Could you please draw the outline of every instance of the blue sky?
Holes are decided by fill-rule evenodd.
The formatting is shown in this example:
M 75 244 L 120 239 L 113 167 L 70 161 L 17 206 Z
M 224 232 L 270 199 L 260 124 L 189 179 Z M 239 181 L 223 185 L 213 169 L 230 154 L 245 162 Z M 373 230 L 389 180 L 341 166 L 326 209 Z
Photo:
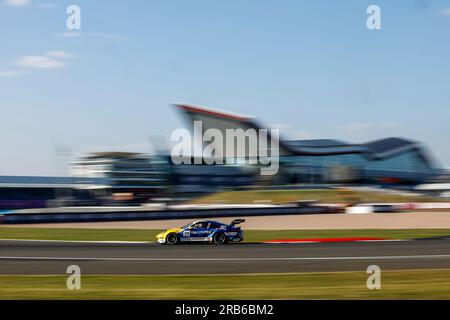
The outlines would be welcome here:
M 168 138 L 173 130 L 184 125 L 169 103 L 184 102 L 253 115 L 269 125 L 279 126 L 286 135 L 295 138 L 337 138 L 354 142 L 362 142 L 388 136 L 403 136 L 425 142 L 444 166 L 450 166 L 450 40 L 450 1 L 377 1 L 351 0 L 347 1 L 253 0 L 106 1 L 0 0 L 0 103 L 1 117 L 0 138 L 0 174 L 33 175 L 62 174 L 55 156 L 55 147 L 70 147 L 72 159 L 86 152 L 102 150 L 149 151 L 151 136 L 162 134 Z M 66 9 L 71 3 L 81 7 L 81 31 L 71 37 L 66 27 Z M 368 30 L 366 9 L 371 3 L 381 7 L 382 30 Z

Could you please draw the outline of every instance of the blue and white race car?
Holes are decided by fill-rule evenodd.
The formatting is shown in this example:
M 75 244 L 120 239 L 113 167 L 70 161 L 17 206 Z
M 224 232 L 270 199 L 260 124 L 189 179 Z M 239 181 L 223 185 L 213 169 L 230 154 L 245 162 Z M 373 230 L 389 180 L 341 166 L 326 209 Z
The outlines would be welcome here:
M 156 235 L 157 243 L 173 245 L 182 242 L 206 242 L 220 245 L 229 242 L 227 241 L 239 242 L 243 240 L 243 232 L 239 226 L 236 226 L 246 221 L 243 219 L 235 219 L 228 225 L 223 223 L 207 220 L 201 220 L 190 223 L 180 228 L 169 229 Z

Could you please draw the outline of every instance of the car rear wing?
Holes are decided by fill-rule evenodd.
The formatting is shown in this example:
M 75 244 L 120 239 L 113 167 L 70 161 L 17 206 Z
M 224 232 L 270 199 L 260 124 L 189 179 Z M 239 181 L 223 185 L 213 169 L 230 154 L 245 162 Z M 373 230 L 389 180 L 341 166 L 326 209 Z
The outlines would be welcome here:
M 244 220 L 246 219 L 236 219 L 232 221 L 230 225 L 230 226 L 234 226 L 238 224 L 240 224 L 246 221 Z

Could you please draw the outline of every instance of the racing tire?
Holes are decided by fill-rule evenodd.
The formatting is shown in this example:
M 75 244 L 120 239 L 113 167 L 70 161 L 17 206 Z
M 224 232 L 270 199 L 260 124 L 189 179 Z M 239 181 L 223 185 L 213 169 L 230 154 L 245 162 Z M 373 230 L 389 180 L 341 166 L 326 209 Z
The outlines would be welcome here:
M 166 244 L 170 245 L 174 245 L 179 243 L 179 238 L 177 234 L 172 232 L 173 233 L 169 233 L 166 237 Z
M 227 237 L 224 232 L 220 232 L 216 234 L 215 234 L 213 238 L 213 243 L 217 245 L 222 245 L 227 243 Z

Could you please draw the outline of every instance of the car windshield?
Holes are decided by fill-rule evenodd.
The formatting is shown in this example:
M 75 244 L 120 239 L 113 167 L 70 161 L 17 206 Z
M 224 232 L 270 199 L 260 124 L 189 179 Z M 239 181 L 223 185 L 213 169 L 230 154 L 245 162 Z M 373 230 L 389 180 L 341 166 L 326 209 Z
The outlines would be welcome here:
M 185 229 L 189 227 L 189 225 L 190 227 L 192 223 L 189 223 L 181 227 L 181 229 Z
M 194 224 L 191 227 L 191 228 L 198 229 L 206 228 L 207 226 L 207 222 L 198 222 Z

